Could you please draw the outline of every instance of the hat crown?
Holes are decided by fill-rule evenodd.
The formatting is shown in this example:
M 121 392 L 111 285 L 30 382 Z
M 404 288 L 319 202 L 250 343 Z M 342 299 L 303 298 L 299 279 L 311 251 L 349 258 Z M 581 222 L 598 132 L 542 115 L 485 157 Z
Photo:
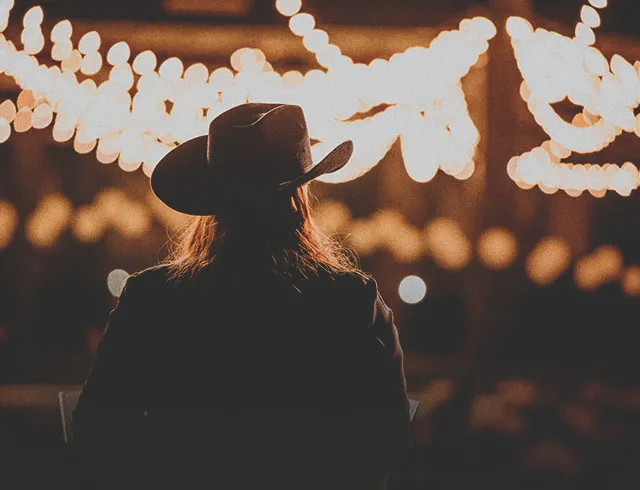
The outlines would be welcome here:
M 302 108 L 296 105 L 255 103 L 241 105 L 224 112 L 210 123 L 208 136 L 207 159 L 214 179 L 223 179 L 226 183 L 241 182 L 248 187 L 246 191 L 251 192 L 254 182 L 256 188 L 263 187 L 266 182 L 276 184 L 297 178 L 306 172 L 313 165 L 307 127 Z

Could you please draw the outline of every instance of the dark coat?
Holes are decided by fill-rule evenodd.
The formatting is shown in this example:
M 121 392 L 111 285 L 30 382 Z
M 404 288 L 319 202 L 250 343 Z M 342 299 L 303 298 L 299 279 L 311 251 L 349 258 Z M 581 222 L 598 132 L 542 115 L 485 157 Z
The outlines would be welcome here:
M 167 267 L 159 266 L 131 275 L 98 345 L 98 358 L 85 383 L 73 417 L 72 428 L 76 447 L 93 469 L 96 481 L 132 482 L 141 479 L 139 488 L 151 488 L 175 480 L 179 488 L 213 488 L 229 489 L 280 488 L 373 488 L 385 473 L 403 468 L 411 446 L 403 353 L 391 311 L 381 299 L 375 280 L 356 274 L 331 274 L 324 272 L 295 284 L 271 272 L 259 273 L 207 268 L 195 278 L 178 282 L 169 280 Z

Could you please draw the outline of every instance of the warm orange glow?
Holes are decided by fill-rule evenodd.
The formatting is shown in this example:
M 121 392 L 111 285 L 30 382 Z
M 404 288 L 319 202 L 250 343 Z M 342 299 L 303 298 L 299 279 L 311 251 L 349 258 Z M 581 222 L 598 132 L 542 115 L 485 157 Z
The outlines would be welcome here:
M 618 279 L 622 270 L 623 262 L 623 258 L 621 253 L 615 246 L 606 245 L 598 248 L 591 254 L 580 258 L 577 262 L 574 269 L 574 278 L 577 286 L 585 290 L 591 291 L 600 287 L 604 284 Z
M 171 56 L 157 68 L 156 55 L 150 51 L 139 53 L 130 63 L 131 49 L 125 41 L 117 42 L 102 54 L 100 33 L 93 31 L 81 35 L 76 50 L 71 39 L 73 28 L 67 19 L 56 24 L 51 33 L 53 66 L 48 67 L 27 53 L 42 48 L 39 9 L 31 10 L 21 37 L 26 42 L 24 51 L 0 37 L 0 67 L 23 88 L 39 87 L 30 106 L 35 114 L 20 113 L 15 131 L 46 127 L 55 119 L 52 130 L 54 140 L 60 142 L 72 141 L 77 152 L 84 153 L 95 150 L 96 159 L 104 164 L 116 161 L 123 171 L 142 170 L 148 176 L 162 154 L 189 138 L 206 133 L 208 123 L 218 114 L 234 105 L 253 100 L 279 100 L 301 105 L 309 122 L 310 136 L 319 142 L 312 150 L 317 158 L 348 137 L 355 142 L 355 151 L 351 162 L 340 171 L 320 178 L 325 182 L 345 182 L 359 177 L 378 164 L 397 139 L 401 139 L 407 172 L 415 180 L 426 183 L 440 170 L 458 179 L 470 178 L 475 168 L 474 160 L 479 134 L 470 116 L 460 81 L 488 48 L 488 41 L 497 33 L 494 24 L 484 17 L 464 19 L 457 29 L 442 33 L 427 46 L 415 46 L 386 60 L 376 59 L 367 65 L 354 62 L 330 41 L 328 32 L 315 28 L 314 17 L 301 11 L 301 0 L 279 0 L 276 5 L 282 14 L 290 17 L 289 26 L 293 33 L 302 37 L 303 46 L 314 54 L 325 71 L 314 69 L 306 73 L 277 74 L 261 50 L 242 47 L 230 56 L 230 68 L 218 68 L 210 74 L 203 63 L 195 63 L 186 69 L 180 59 Z M 388 245 L 396 256 L 408 261 L 417 255 L 419 238 L 407 231 L 405 241 Z M 105 59 L 110 66 L 107 80 L 97 84 L 91 77 L 102 71 Z M 357 113 L 364 113 L 383 105 L 388 107 L 372 116 L 350 121 Z M 7 104 L 0 111 L 10 123 L 16 118 Z M 5 139 L 11 136 L 11 129 L 1 122 L 0 136 Z M 89 79 L 79 83 L 78 71 Z
M 35 246 L 39 248 L 47 248 L 53 246 L 60 235 L 64 230 L 68 224 L 71 216 L 72 208 L 70 201 L 61 194 L 49 194 L 42 199 L 35 210 L 29 216 L 25 225 L 25 233 L 29 241 Z
M 510 266 L 517 256 L 518 246 L 517 240 L 514 234 L 509 230 L 502 228 L 490 228 L 481 234 L 477 243 L 478 256 L 481 262 L 488 268 L 496 270 L 504 269 Z
M 561 274 L 565 272 L 570 265 L 571 259 L 571 251 L 567 243 L 561 237 L 550 236 L 541 239 L 528 257 L 525 265 L 527 276 L 535 283 L 539 285 L 549 285 L 559 278 Z
M 621 286 L 626 295 L 637 297 L 640 297 L 640 265 L 634 265 L 628 267 L 622 272 L 621 277 Z
M 5 200 L 0 200 L 0 250 L 6 248 L 11 242 L 18 226 L 19 219 L 17 210 L 11 203 Z
M 427 224 L 423 234 L 426 251 L 441 268 L 452 270 L 457 270 L 462 268 L 467 265 L 471 258 L 472 252 L 471 244 L 469 240 L 459 227 L 456 221 L 446 218 L 437 218 Z

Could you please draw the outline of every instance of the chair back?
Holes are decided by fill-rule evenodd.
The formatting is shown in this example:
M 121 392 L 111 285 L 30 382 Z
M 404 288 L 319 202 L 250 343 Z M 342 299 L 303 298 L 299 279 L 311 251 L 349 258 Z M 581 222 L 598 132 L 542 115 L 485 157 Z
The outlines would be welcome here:
M 72 391 L 60 391 L 58 394 L 58 403 L 60 411 L 63 431 L 63 435 L 65 443 L 72 443 L 73 439 L 71 431 L 71 418 L 80 394 L 80 390 L 76 390 Z

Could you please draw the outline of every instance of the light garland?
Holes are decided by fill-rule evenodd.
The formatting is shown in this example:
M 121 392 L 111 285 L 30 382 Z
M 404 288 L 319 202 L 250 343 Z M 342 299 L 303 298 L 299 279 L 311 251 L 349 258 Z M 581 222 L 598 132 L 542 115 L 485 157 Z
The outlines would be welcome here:
M 520 17 L 508 18 L 507 26 L 523 81 L 520 93 L 536 121 L 550 138 L 540 146 L 511 159 L 507 166 L 508 175 L 522 188 L 528 189 L 537 185 L 544 193 L 553 193 L 561 189 L 574 198 L 586 191 L 597 197 L 603 197 L 609 189 L 623 196 L 627 196 L 640 185 L 640 175 L 634 163 L 627 162 L 620 166 L 611 163 L 605 165 L 561 163 L 575 153 L 591 153 L 600 151 L 613 142 L 623 131 L 640 135 L 640 118 L 636 117 L 634 111 L 640 104 L 640 61 L 632 65 L 620 55 L 614 55 L 609 62 L 595 46 L 594 29 L 600 25 L 600 15 L 594 7 L 601 9 L 607 6 L 607 1 L 590 0 L 591 5 L 584 5 L 581 12 L 581 22 L 577 24 L 573 39 L 538 27 L 535 31 L 527 20 Z M 568 123 L 559 116 L 551 105 L 565 98 L 584 109 Z
M 185 69 L 178 57 L 164 60 L 158 68 L 155 53 L 146 50 L 133 58 L 126 42 L 119 42 L 110 47 L 105 58 L 100 52 L 101 40 L 97 31 L 85 33 L 75 48 L 71 40 L 73 25 L 67 20 L 57 23 L 50 33 L 51 57 L 60 63 L 49 66 L 40 64 L 35 56 L 45 47 L 41 25 L 44 17 L 41 7 L 33 7 L 24 15 L 20 49 L 0 34 L 0 72 L 13 77 L 22 90 L 20 96 L 30 101 L 13 114 L 9 101 L 4 101 L 4 111 L 0 108 L 0 143 L 10 137 L 12 124 L 17 133 L 53 125 L 53 138 L 60 143 L 73 139 L 74 150 L 82 154 L 96 151 L 97 160 L 106 164 L 116 161 L 124 171 L 143 170 L 148 177 L 161 157 L 178 144 L 190 138 L 207 132 L 208 123 L 221 112 L 240 103 L 255 101 L 299 104 L 304 108 L 312 138 L 319 141 L 311 150 L 319 159 L 343 139 L 355 140 L 355 152 L 349 164 L 340 171 L 323 177 L 324 182 L 343 182 L 357 178 L 375 166 L 399 136 L 407 172 L 416 181 L 425 182 L 433 178 L 438 169 L 460 179 L 468 178 L 474 171 L 474 156 L 479 134 L 469 115 L 460 81 L 488 48 L 488 41 L 497 33 L 494 24 L 485 18 L 464 19 L 457 30 L 441 32 L 428 47 L 417 46 L 392 56 L 389 60 L 375 59 L 368 65 L 356 63 L 331 44 L 327 33 L 315 28 L 315 18 L 301 11 L 301 1 L 280 0 L 275 4 L 282 14 L 290 17 L 289 26 L 326 71 L 312 70 L 304 74 L 296 71 L 277 74 L 259 49 L 241 48 L 230 56 L 231 69 L 224 67 L 209 72 L 205 65 L 197 63 Z M 99 85 L 91 77 L 102 69 L 105 61 L 110 66 L 109 79 Z M 0 0 L 0 20 L 8 19 L 13 1 Z M 379 110 L 373 116 L 365 116 L 373 108 Z

